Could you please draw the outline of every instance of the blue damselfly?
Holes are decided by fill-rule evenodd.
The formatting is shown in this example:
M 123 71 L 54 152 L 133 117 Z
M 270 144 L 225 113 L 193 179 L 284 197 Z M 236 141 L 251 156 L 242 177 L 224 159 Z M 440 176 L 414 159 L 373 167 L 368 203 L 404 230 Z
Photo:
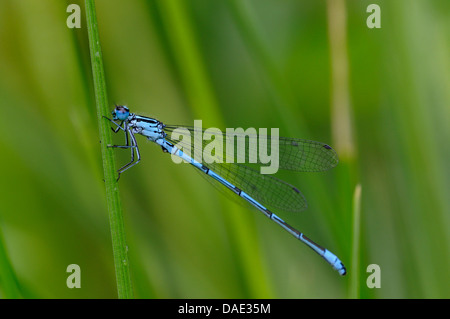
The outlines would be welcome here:
M 224 186 L 243 199 L 313 250 L 322 257 L 341 275 L 346 275 L 346 268 L 337 256 L 314 242 L 302 233 L 295 229 L 269 210 L 273 208 L 288 211 L 300 211 L 306 209 L 306 201 L 300 191 L 293 186 L 272 176 L 260 174 L 256 168 L 262 164 L 259 160 L 254 158 L 251 165 L 233 161 L 226 161 L 222 158 L 222 154 L 215 154 L 213 159 L 195 160 L 205 155 L 203 151 L 206 141 L 187 141 L 168 135 L 179 129 L 186 132 L 200 133 L 198 128 L 166 125 L 155 119 L 134 114 L 126 106 L 118 105 L 112 112 L 112 119 L 107 118 L 114 126 L 113 130 L 116 134 L 121 129 L 125 134 L 125 145 L 108 145 L 111 147 L 127 149 L 131 149 L 131 161 L 118 170 L 119 175 L 138 163 L 141 158 L 135 134 L 143 135 L 153 142 L 161 146 L 162 150 L 189 163 L 214 182 Z M 337 165 L 338 161 L 336 153 L 329 145 L 314 141 L 300 139 L 279 137 L 277 146 L 278 156 L 278 164 L 280 169 L 296 171 L 324 171 Z M 242 134 L 233 134 L 232 138 L 243 141 L 240 145 L 245 151 L 244 160 L 248 160 L 252 151 L 250 146 L 252 139 L 269 139 L 269 136 Z M 238 149 L 226 150 L 227 156 L 237 157 Z

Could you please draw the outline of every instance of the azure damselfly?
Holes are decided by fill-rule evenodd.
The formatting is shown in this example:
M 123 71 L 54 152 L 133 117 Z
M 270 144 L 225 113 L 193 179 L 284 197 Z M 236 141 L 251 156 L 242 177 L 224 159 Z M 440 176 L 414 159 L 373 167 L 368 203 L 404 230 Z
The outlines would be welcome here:
M 135 134 L 139 134 L 161 146 L 162 150 L 189 163 L 214 182 L 221 184 L 246 201 L 266 216 L 309 247 L 322 257 L 341 275 L 346 275 L 346 268 L 336 255 L 322 247 L 288 224 L 268 209 L 268 207 L 287 211 L 300 211 L 306 209 L 306 201 L 300 191 L 293 186 L 272 176 L 260 174 L 254 167 L 262 166 L 258 160 L 249 165 L 237 162 L 214 161 L 209 158 L 202 161 L 197 161 L 198 155 L 204 155 L 202 149 L 205 145 L 205 141 L 185 141 L 168 135 L 179 129 L 194 133 L 201 133 L 198 128 L 166 125 L 155 119 L 138 115 L 131 113 L 126 106 L 118 105 L 112 112 L 112 119 L 107 118 L 115 127 L 111 129 L 116 133 L 120 130 L 125 133 L 125 145 L 108 145 L 113 148 L 131 149 L 131 161 L 118 170 L 119 175 L 138 163 L 141 158 Z M 324 171 L 337 165 L 338 161 L 336 153 L 329 145 L 314 141 L 300 139 L 279 137 L 277 146 L 279 154 L 278 161 L 280 169 L 299 171 Z M 243 134 L 234 134 L 231 138 L 243 141 L 240 145 L 247 151 L 244 159 L 249 159 L 251 141 L 253 139 L 268 139 L 268 136 Z M 227 148 L 227 155 L 232 152 L 232 157 L 236 157 L 236 148 L 230 152 Z M 191 150 L 194 154 L 190 154 L 186 150 Z M 216 154 L 216 159 L 222 155 Z

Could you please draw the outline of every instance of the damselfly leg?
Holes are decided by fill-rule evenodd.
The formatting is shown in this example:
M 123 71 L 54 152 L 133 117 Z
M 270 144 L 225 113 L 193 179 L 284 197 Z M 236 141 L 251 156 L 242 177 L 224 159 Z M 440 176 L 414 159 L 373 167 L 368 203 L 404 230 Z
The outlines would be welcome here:
M 118 179 L 120 178 L 120 174 L 137 164 L 138 164 L 141 159 L 138 145 L 137 144 L 135 137 L 132 131 L 128 128 L 125 132 L 125 135 L 127 135 L 127 131 L 130 135 L 132 145 L 128 146 L 131 150 L 131 161 L 127 164 L 121 167 L 118 171 Z M 134 152 L 136 152 L 136 156 L 137 158 L 135 162 L 135 156 Z
M 126 122 L 123 121 L 119 124 L 112 120 L 104 116 L 104 118 L 108 119 L 109 121 L 117 126 L 115 130 L 112 126 L 111 128 L 114 133 L 118 133 L 120 129 L 123 130 L 125 135 L 125 141 L 126 145 L 108 145 L 108 147 L 124 149 L 131 149 L 131 158 L 130 162 L 121 167 L 118 171 L 118 176 L 117 180 L 119 180 L 121 172 L 122 173 L 131 167 L 137 164 L 141 160 L 139 149 L 135 137 L 133 133 L 130 129 Z M 130 135 L 131 145 L 130 144 L 128 135 Z M 136 162 L 135 159 L 135 151 L 136 153 Z

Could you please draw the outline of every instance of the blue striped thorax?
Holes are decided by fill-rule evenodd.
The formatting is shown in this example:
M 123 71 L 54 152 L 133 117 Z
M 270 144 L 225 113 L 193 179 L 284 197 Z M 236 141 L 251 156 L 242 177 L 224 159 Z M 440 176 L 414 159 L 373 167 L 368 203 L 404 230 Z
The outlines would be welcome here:
M 126 122 L 126 125 L 131 129 L 134 134 L 140 134 L 146 137 L 150 140 L 154 142 L 160 139 L 164 139 L 167 134 L 163 130 L 165 126 L 163 123 L 155 119 L 138 115 L 131 113 L 127 107 L 123 105 L 117 105 L 112 113 L 113 120 L 118 120 Z
M 129 126 L 133 129 L 133 133 L 141 134 L 141 135 L 145 136 L 150 140 L 155 142 L 160 139 L 164 139 L 166 135 L 163 129 L 165 125 L 161 122 L 155 119 L 141 116 L 132 114 L 133 116 L 129 121 Z

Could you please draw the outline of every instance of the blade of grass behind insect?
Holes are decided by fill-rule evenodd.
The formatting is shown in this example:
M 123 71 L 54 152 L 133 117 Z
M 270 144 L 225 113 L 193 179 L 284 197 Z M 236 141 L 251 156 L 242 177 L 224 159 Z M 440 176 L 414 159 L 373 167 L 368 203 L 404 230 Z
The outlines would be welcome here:
M 284 88 L 289 87 L 277 69 L 274 62 L 261 38 L 261 32 L 257 28 L 252 14 L 245 1 L 231 0 L 226 2 L 227 5 L 238 30 L 247 47 L 250 54 L 258 66 L 261 70 L 263 83 L 267 89 L 275 106 L 273 110 L 284 124 L 290 135 L 289 128 L 304 128 L 304 133 L 307 132 L 307 126 L 300 114 L 295 113 L 288 107 L 293 104 L 293 98 L 290 92 Z
M 340 163 L 337 169 L 337 186 L 339 190 L 339 196 L 337 200 L 340 210 L 341 226 L 338 230 L 338 237 L 342 243 L 351 243 L 352 206 L 354 210 L 354 202 L 352 202 L 352 193 L 358 180 L 357 165 L 357 154 L 354 134 L 353 115 L 351 104 L 351 97 L 349 86 L 349 62 L 347 34 L 347 11 L 345 2 L 341 0 L 332 1 L 328 0 L 327 7 L 328 35 L 330 48 L 331 88 L 331 120 L 333 143 L 339 156 Z M 345 245 L 344 254 L 348 255 L 347 260 L 350 260 L 351 250 L 350 245 Z M 349 273 L 356 271 L 352 268 L 349 268 Z
M 261 71 L 261 76 L 264 85 L 269 93 L 274 105 L 272 109 L 278 117 L 280 122 L 280 127 L 284 127 L 285 134 L 292 136 L 310 136 L 310 130 L 299 109 L 293 109 L 292 106 L 296 105 L 294 97 L 294 93 L 286 88 L 290 87 L 276 66 L 273 59 L 269 53 L 266 45 L 263 40 L 262 31 L 258 29 L 252 15 L 251 8 L 243 1 L 232 0 L 227 2 L 232 17 L 252 59 Z M 342 247 L 346 241 L 345 230 L 341 227 L 337 227 L 343 223 L 340 217 L 342 213 L 336 211 L 336 208 L 331 201 L 320 200 L 323 212 L 322 216 L 316 215 L 319 220 L 318 225 L 325 225 L 326 229 L 326 233 L 331 233 L 338 247 Z M 312 188 L 317 199 L 329 198 L 330 197 L 323 180 L 319 181 L 312 176 L 304 175 L 301 178 L 303 182 L 307 181 L 307 184 Z M 348 203 L 351 208 L 351 192 L 349 192 Z M 339 171 L 347 171 L 340 163 Z M 340 254 L 343 250 L 338 249 L 335 254 Z
M 168 33 L 169 41 L 181 78 L 193 115 L 197 118 L 202 118 L 206 124 L 212 124 L 219 127 L 225 127 L 219 106 L 197 46 L 197 42 L 187 6 L 182 1 L 164 0 L 157 3 L 161 12 L 163 23 Z M 272 292 L 263 270 L 260 265 L 254 265 L 255 261 L 261 260 L 255 234 L 251 226 L 251 215 L 240 212 L 241 208 L 230 209 L 232 205 L 226 205 L 227 210 L 223 215 L 226 222 L 227 228 L 232 235 L 233 245 L 239 257 L 238 261 L 242 279 L 245 284 L 244 297 L 270 298 Z

